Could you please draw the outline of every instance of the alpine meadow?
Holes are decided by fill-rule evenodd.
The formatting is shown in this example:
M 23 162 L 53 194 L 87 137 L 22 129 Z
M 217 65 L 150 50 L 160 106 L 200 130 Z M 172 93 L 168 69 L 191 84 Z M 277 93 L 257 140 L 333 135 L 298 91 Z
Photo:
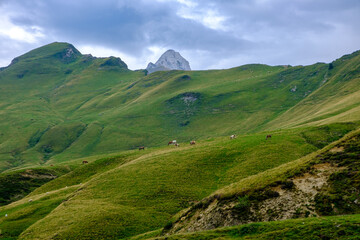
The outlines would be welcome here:
M 125 62 L 116 57 L 96 57 L 84 55 L 70 43 L 55 42 L 33 50 L 13 59 L 10 65 L 0 69 L 0 239 L 360 239 L 360 50 L 344 56 L 329 63 L 319 63 L 303 66 L 250 64 L 224 70 L 190 70 L 189 63 L 173 50 L 169 51 L 155 64 L 149 64 L 150 69 L 130 70 Z M 177 64 L 179 70 L 174 70 L 173 64 Z

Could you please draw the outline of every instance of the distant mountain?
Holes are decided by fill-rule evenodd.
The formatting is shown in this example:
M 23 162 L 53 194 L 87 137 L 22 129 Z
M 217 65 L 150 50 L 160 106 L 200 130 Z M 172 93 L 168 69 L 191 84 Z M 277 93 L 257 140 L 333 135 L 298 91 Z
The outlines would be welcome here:
M 146 69 L 147 69 L 148 73 L 150 73 L 158 71 L 179 70 L 191 70 L 190 66 L 188 61 L 179 54 L 181 53 L 175 52 L 176 51 L 169 49 L 171 50 L 167 50 L 154 65 L 151 61 L 148 65 Z

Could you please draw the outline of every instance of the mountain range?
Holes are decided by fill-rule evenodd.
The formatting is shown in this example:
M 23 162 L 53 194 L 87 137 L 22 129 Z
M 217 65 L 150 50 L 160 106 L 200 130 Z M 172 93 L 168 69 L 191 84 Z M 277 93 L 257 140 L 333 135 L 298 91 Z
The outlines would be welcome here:
M 133 71 L 118 57 L 98 58 L 80 53 L 72 44 L 55 42 L 33 50 L 14 59 L 10 65 L 0 70 L 0 214 L 0 237 L 7 239 L 115 239 L 128 238 L 139 239 L 158 238 L 181 239 L 243 238 L 248 237 L 268 239 L 278 236 L 282 237 L 305 238 L 306 234 L 312 239 L 327 237 L 356 236 L 360 231 L 359 163 L 360 79 L 360 51 L 343 56 L 330 63 L 320 63 L 304 66 L 250 64 L 223 70 L 191 71 L 189 63 L 173 50 L 166 51 L 155 64 L 150 63 L 147 69 Z M 168 145 L 175 138 L 180 146 Z M 296 218 L 301 220 L 275 221 Z M 234 134 L 238 137 L 229 139 Z

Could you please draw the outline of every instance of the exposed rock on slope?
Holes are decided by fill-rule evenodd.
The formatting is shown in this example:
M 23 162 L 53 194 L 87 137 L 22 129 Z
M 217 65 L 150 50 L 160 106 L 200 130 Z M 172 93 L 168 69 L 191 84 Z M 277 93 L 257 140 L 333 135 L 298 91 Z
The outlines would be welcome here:
M 190 66 L 188 61 L 181 56 L 180 53 L 176 52 L 173 50 L 167 50 L 159 59 L 155 64 L 154 64 L 150 62 L 147 67 L 146 70 L 150 73 L 158 71 L 177 70 L 191 70 Z
M 249 192 L 238 193 L 239 195 L 224 198 L 219 195 L 214 195 L 200 202 L 181 214 L 177 220 L 170 226 L 165 227 L 164 233 L 169 234 L 207 230 L 225 226 L 231 226 L 253 222 L 266 221 L 274 221 L 294 218 L 316 216 L 336 215 L 356 213 L 360 212 L 360 198 L 359 183 L 360 163 L 358 159 L 360 151 L 360 135 L 358 134 L 352 138 L 340 143 L 333 148 L 317 156 L 310 165 L 293 176 L 284 181 L 277 181 L 264 188 Z

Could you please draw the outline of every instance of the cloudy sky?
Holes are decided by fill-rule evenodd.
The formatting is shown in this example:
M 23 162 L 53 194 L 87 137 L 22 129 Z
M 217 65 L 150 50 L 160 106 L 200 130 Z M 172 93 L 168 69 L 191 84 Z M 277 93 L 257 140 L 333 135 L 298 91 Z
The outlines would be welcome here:
M 166 49 L 173 49 L 178 51 L 190 62 L 192 69 L 228 68 L 250 63 L 305 65 L 317 62 L 329 62 L 343 55 L 360 49 L 360 0 L 137 0 L 0 0 L 0 66 L 7 66 L 12 59 L 32 49 L 55 41 L 71 43 L 83 53 L 90 53 L 95 56 L 101 57 L 113 55 L 122 58 L 131 69 L 145 68 L 149 61 L 155 62 Z

